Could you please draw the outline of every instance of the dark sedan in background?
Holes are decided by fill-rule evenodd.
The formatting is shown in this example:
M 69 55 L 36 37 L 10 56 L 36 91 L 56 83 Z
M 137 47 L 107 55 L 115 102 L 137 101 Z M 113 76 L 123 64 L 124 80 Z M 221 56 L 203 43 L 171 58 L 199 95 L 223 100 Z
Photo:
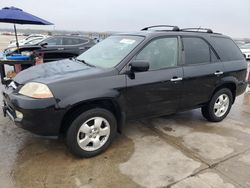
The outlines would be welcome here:
M 39 41 L 26 45 L 20 46 L 19 48 L 19 53 L 29 53 L 33 52 L 43 54 L 44 58 L 44 62 L 56 61 L 57 60 L 74 57 L 79 55 L 85 51 L 90 48 L 95 44 L 94 40 L 86 37 L 78 36 L 65 36 L 62 35 L 58 36 L 50 36 L 43 40 Z M 13 54 L 18 53 L 18 51 L 16 47 L 11 47 L 13 48 L 6 48 L 4 51 L 5 54 L 9 55 Z

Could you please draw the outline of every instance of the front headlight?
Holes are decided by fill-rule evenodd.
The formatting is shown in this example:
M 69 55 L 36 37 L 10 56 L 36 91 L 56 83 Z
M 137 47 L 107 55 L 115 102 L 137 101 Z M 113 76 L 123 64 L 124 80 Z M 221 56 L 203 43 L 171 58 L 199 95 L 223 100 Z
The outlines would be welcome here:
M 50 90 L 47 85 L 40 83 L 32 82 L 30 82 L 26 84 L 19 90 L 19 94 L 25 95 L 26 96 L 34 98 L 41 98 L 39 99 L 48 98 L 52 98 L 53 96 L 52 92 Z

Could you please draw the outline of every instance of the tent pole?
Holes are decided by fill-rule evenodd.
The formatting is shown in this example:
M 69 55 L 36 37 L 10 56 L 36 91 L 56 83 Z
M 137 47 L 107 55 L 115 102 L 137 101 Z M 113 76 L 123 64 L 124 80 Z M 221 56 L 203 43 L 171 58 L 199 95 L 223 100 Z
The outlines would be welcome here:
M 16 25 L 14 23 L 14 29 L 15 33 L 16 43 L 18 54 L 19 52 L 19 46 L 17 34 Z

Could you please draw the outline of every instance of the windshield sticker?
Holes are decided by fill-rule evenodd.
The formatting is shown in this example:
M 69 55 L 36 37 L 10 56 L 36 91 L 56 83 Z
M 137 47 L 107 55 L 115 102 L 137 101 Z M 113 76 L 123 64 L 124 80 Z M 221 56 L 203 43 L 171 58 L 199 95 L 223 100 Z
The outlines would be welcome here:
M 119 42 L 121 43 L 128 44 L 132 44 L 136 42 L 135 40 L 129 39 L 123 39 Z

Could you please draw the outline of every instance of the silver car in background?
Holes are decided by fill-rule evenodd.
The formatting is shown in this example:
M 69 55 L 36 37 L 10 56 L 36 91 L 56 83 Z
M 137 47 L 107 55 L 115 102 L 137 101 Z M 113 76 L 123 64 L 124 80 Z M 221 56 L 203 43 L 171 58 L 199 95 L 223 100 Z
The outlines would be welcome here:
M 245 58 L 249 60 L 250 58 L 250 43 L 245 43 L 247 44 L 242 45 L 240 48 L 245 57 Z

